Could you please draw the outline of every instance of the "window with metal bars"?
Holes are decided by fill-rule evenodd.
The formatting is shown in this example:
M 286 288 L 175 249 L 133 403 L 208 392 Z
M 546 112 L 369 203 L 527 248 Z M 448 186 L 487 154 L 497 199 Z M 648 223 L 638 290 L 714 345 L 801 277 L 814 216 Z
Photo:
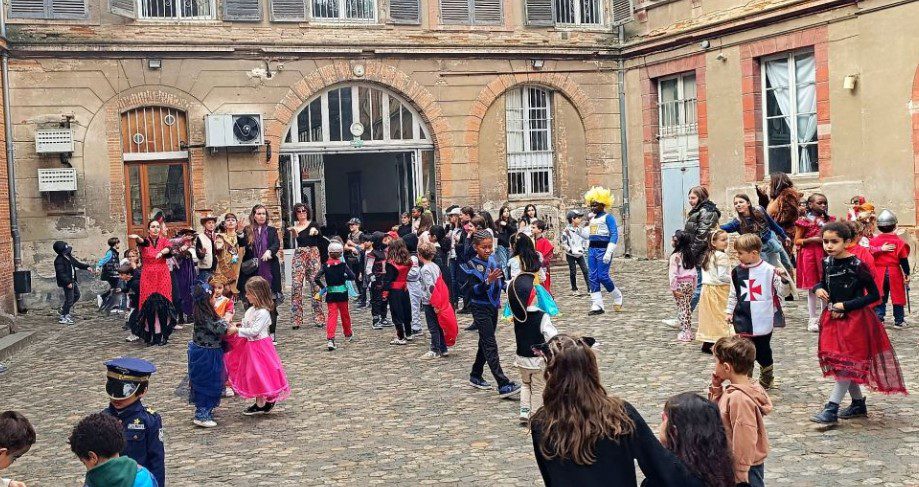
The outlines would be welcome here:
M 555 0 L 554 17 L 555 24 L 572 25 L 602 25 L 602 5 L 600 0 Z
M 538 87 L 522 87 L 506 92 L 506 125 L 508 180 L 508 195 L 547 195 L 553 193 L 554 165 L 554 152 L 552 143 L 551 92 Z
M 209 20 L 215 18 L 214 14 L 215 10 L 214 0 L 138 0 L 139 4 L 140 19 L 164 19 L 187 20 Z
M 371 22 L 376 21 L 377 14 L 375 0 L 312 0 L 312 18 L 325 21 L 352 21 Z

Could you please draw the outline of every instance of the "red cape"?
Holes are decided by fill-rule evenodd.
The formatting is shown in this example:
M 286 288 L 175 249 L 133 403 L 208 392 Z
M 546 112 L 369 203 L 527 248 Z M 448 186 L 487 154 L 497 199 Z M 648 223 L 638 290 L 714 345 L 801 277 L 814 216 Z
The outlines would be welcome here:
M 451 304 L 450 299 L 449 290 L 441 276 L 438 278 L 431 296 L 430 303 L 437 313 L 438 322 L 444 333 L 445 341 L 446 345 L 450 347 L 455 345 L 458 332 L 458 328 L 456 316 Z

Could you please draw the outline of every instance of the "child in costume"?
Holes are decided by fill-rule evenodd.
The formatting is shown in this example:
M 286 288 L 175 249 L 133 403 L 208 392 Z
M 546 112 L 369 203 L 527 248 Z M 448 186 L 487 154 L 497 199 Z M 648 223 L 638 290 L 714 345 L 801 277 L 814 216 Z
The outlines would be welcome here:
M 171 256 L 168 260 L 171 269 L 173 302 L 177 315 L 177 321 L 176 330 L 181 330 L 184 324 L 191 320 L 194 307 L 192 296 L 192 290 L 197 278 L 197 267 L 198 259 L 195 250 L 195 241 L 198 233 L 191 229 L 181 229 L 176 237 L 170 240 Z
M 551 293 L 551 263 L 554 258 L 554 247 L 550 241 L 544 236 L 547 226 L 543 220 L 536 220 L 531 224 L 532 228 L 531 232 L 535 248 L 540 254 L 542 258 L 541 265 L 545 272 L 545 278 L 543 281 L 543 287 Z
M 545 385 L 544 371 L 545 359 L 534 351 L 534 347 L 538 347 L 557 334 L 556 328 L 552 325 L 550 317 L 558 314 L 558 309 L 550 293 L 539 284 L 540 254 L 530 245 L 517 245 L 517 256 L 520 260 L 521 272 L 508 283 L 507 292 L 508 301 L 504 308 L 503 317 L 513 320 L 516 345 L 516 355 L 514 364 L 519 370 L 522 383 L 520 397 L 519 420 L 524 423 L 528 422 L 531 415 L 543 405 L 542 396 Z M 521 235 L 517 242 L 530 240 L 527 236 Z
M 815 296 L 811 289 L 822 279 L 822 260 L 825 256 L 821 238 L 821 229 L 827 223 L 835 220 L 827 214 L 828 203 L 826 197 L 819 193 L 814 193 L 807 198 L 807 210 L 804 216 L 798 219 L 795 223 L 796 228 L 794 242 L 799 249 L 797 253 L 796 264 L 796 284 L 798 289 L 808 289 L 808 309 L 809 319 L 807 327 L 808 331 L 817 332 L 819 328 L 820 315 L 822 303 Z
M 73 306 L 81 297 L 76 274 L 76 269 L 91 270 L 91 266 L 76 259 L 72 254 L 72 247 L 67 243 L 63 241 L 56 241 L 53 245 L 53 249 L 57 255 L 54 261 L 55 276 L 57 284 L 62 290 L 64 298 L 60 313 L 59 323 L 66 325 L 73 325 L 75 322 L 71 314 L 71 310 Z
M 348 281 L 355 282 L 355 277 L 349 265 L 342 260 L 343 246 L 337 242 L 331 242 L 328 248 L 328 259 L 317 274 L 315 280 L 316 285 L 320 288 L 320 293 L 324 294 L 328 310 L 327 315 L 327 348 L 330 352 L 336 349 L 335 338 L 339 313 L 341 316 L 342 326 L 345 338 L 349 341 L 353 341 L 353 334 L 348 300 L 349 296 Z M 325 279 L 325 285 L 323 285 L 322 279 Z
M 474 325 L 478 331 L 478 347 L 476 356 L 470 375 L 470 386 L 487 391 L 492 386 L 482 377 L 486 361 L 499 387 L 498 391 L 501 397 L 509 397 L 519 392 L 520 386 L 508 379 L 501 368 L 499 350 L 495 336 L 503 284 L 503 272 L 498 265 L 496 259 L 492 257 L 493 241 L 491 234 L 483 229 L 473 233 L 471 240 L 475 255 L 460 268 L 466 275 L 466 285 L 469 289 L 470 302 Z
M 824 409 L 812 418 L 814 422 L 828 424 L 837 422 L 838 418 L 847 419 L 867 415 L 867 408 L 859 384 L 886 394 L 899 393 L 907 394 L 896 355 L 880 320 L 870 309 L 870 305 L 880 298 L 875 280 L 867 266 L 846 249 L 855 236 L 849 227 L 840 223 L 830 223 L 822 228 L 823 245 L 829 257 L 823 261 L 823 276 L 814 289 L 816 295 L 828 305 L 821 318 L 818 346 L 818 357 L 823 376 L 836 379 L 836 385 Z M 847 391 L 852 399 L 851 405 L 840 412 L 839 406 Z
M 898 222 L 896 216 L 885 208 L 877 218 L 878 229 L 880 233 L 871 240 L 870 244 L 875 261 L 876 270 L 875 279 L 877 287 L 881 295 L 881 302 L 874 309 L 883 324 L 886 314 L 886 306 L 889 300 L 893 305 L 894 327 L 901 328 L 905 326 L 904 306 L 906 302 L 910 270 L 908 258 L 910 251 L 909 246 L 895 234 Z
M 522 272 L 523 264 L 520 256 L 529 254 L 535 252 L 538 258 L 539 268 L 536 272 L 537 284 L 541 284 L 546 279 L 546 269 L 542 266 L 543 258 L 542 254 L 536 251 L 532 237 L 521 232 L 512 237 L 511 242 L 511 246 L 514 257 L 511 258 L 508 263 L 509 275 L 511 279 L 515 278 Z
M 589 217 L 589 247 L 588 251 L 589 287 L 591 298 L 591 308 L 587 315 L 596 315 L 604 313 L 605 309 L 601 292 L 601 286 L 614 296 L 614 311 L 621 311 L 623 296 L 621 292 L 615 285 L 609 274 L 612 257 L 618 243 L 618 227 L 615 218 L 605 211 L 613 204 L 611 190 L 600 187 L 593 187 L 584 194 L 585 201 L 592 213 Z
M 121 452 L 125 447 L 127 442 L 121 433 L 121 425 L 117 419 L 103 413 L 94 413 L 82 419 L 73 429 L 68 439 L 70 448 L 87 470 L 83 487 L 157 487 L 162 485 L 149 470 L 128 456 L 122 456 Z M 24 486 L 24 484 L 16 483 L 13 487 Z
M 228 324 L 232 323 L 235 312 L 235 305 L 232 299 L 233 295 L 230 287 L 226 285 L 226 276 L 221 272 L 218 266 L 218 271 L 213 275 L 208 283 L 212 286 L 215 299 L 213 305 L 214 310 L 218 316 L 222 318 Z M 233 397 L 235 394 L 227 377 L 223 393 L 223 397 Z
M 372 328 L 378 330 L 389 325 L 386 315 L 388 302 L 384 294 L 383 284 L 383 279 L 386 273 L 386 246 L 384 239 L 386 235 L 381 232 L 375 232 L 372 237 L 372 247 L 367 253 L 365 266 L 369 283 L 372 321 Z
M 422 264 L 420 272 L 420 277 L 423 290 L 422 303 L 424 314 L 430 337 L 430 350 L 421 357 L 424 360 L 447 356 L 449 352 L 448 347 L 454 345 L 457 333 L 457 326 L 455 314 L 450 302 L 449 291 L 442 277 L 443 269 L 435 261 L 437 249 L 432 242 L 422 242 L 418 248 L 418 257 Z
M 774 386 L 774 370 L 771 340 L 774 328 L 785 326 L 780 296 L 786 296 L 790 291 L 790 283 L 787 272 L 780 267 L 776 268 L 761 259 L 762 242 L 757 234 L 745 234 L 737 238 L 734 245 L 740 264 L 731 271 L 731 287 L 725 312 L 728 322 L 733 323 L 735 333 L 750 339 L 754 344 L 756 351 L 755 358 L 760 367 L 759 383 L 765 390 Z
M 728 246 L 728 236 L 726 231 L 720 229 L 713 232 L 710 238 L 709 248 L 699 264 L 702 271 L 702 282 L 703 286 L 699 303 L 697 307 L 698 311 L 699 327 L 695 338 L 702 343 L 702 353 L 712 353 L 712 347 L 720 338 L 734 335 L 731 325 L 726 322 L 724 311 L 727 306 L 728 295 L 730 291 L 731 273 L 729 258 L 725 252 Z
M 565 257 L 569 268 L 569 275 L 572 295 L 579 295 L 579 290 L 577 284 L 577 267 L 579 267 L 584 277 L 585 283 L 589 288 L 589 276 L 585 253 L 587 241 L 589 238 L 589 230 L 582 225 L 582 213 L 576 210 L 569 210 L 566 217 L 568 223 L 561 235 L 561 246 L 565 253 Z
M 404 345 L 415 338 L 411 321 L 411 303 L 407 285 L 407 275 L 412 266 L 411 256 L 403 240 L 396 238 L 389 243 L 385 268 L 385 273 L 382 278 L 382 290 L 384 299 L 388 301 L 396 331 L 396 337 L 389 343 L 393 345 Z
M 193 338 L 188 345 L 189 402 L 195 405 L 193 424 L 200 427 L 209 428 L 218 426 L 213 417 L 213 411 L 219 404 L 227 380 L 224 362 L 223 339 L 228 332 L 229 324 L 215 309 L 218 293 L 209 283 L 196 283 L 192 293 L 194 304 L 193 314 L 194 322 Z
M 274 305 L 273 293 L 267 281 L 257 275 L 247 280 L 245 286 L 245 294 L 251 306 L 247 309 L 239 327 L 231 326 L 228 330 L 227 340 L 231 347 L 224 357 L 230 382 L 236 394 L 246 398 L 255 398 L 256 402 L 244 411 L 244 415 L 268 414 L 277 402 L 286 399 L 290 394 L 290 387 L 282 364 L 269 333 L 269 328 L 272 321 L 271 315 Z
M 673 251 L 669 260 L 669 286 L 677 305 L 680 331 L 678 335 L 678 340 L 685 343 L 691 342 L 694 338 L 691 326 L 691 320 L 692 312 L 690 304 L 697 277 L 695 258 L 692 248 L 692 234 L 678 230 L 673 237 Z

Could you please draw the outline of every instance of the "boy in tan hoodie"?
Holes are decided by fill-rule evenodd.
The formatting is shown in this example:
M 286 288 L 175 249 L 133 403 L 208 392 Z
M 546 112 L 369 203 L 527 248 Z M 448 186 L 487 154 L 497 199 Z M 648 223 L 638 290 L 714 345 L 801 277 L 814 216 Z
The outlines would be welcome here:
M 762 386 L 753 382 L 751 376 L 754 366 L 756 351 L 754 344 L 747 338 L 736 335 L 719 339 L 715 344 L 713 350 L 715 366 L 709 391 L 709 399 L 718 403 L 721 416 L 734 459 L 735 479 L 737 483 L 748 483 L 753 487 L 764 487 L 764 463 L 769 451 L 769 442 L 762 417 L 772 411 L 772 403 Z M 724 380 L 730 383 L 723 385 Z

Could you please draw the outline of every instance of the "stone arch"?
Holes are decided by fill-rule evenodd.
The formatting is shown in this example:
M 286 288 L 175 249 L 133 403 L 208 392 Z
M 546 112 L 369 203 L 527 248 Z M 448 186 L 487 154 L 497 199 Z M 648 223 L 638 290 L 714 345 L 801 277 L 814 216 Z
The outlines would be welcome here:
M 564 74 L 556 73 L 530 72 L 532 73 L 503 74 L 495 78 L 482 89 L 473 104 L 465 125 L 465 138 L 462 144 L 468 148 L 469 158 L 468 162 L 472 167 L 474 173 L 478 176 L 480 129 L 487 111 L 497 99 L 510 89 L 524 85 L 536 85 L 551 89 L 567 99 L 574 107 L 580 117 L 585 132 L 588 178 L 588 185 L 604 184 L 599 177 L 604 174 L 601 145 L 600 116 L 595 110 L 588 97 L 578 85 Z
M 275 107 L 269 118 L 265 133 L 266 139 L 275 148 L 279 148 L 293 117 L 315 96 L 336 85 L 357 82 L 361 82 L 377 84 L 410 102 L 430 131 L 430 136 L 435 148 L 436 173 L 435 182 L 439 200 L 442 182 L 450 177 L 450 169 L 454 154 L 454 145 L 449 134 L 449 126 L 439 105 L 430 91 L 407 74 L 393 66 L 377 60 L 361 60 L 352 62 L 341 60 L 337 60 L 320 67 L 296 83 Z M 279 159 L 279 151 L 274 150 L 269 164 L 277 170 Z M 357 65 L 364 65 L 364 72 L 362 76 L 355 75 L 353 67 Z
M 146 106 L 162 106 L 184 111 L 188 119 L 189 145 L 202 144 L 206 141 L 202 124 L 189 123 L 193 120 L 200 120 L 209 112 L 204 106 L 197 102 L 188 94 L 165 90 L 161 88 L 139 87 L 118 94 L 108 101 L 105 112 L 106 142 L 109 160 L 110 202 L 111 215 L 121 215 L 121 219 L 126 219 L 124 172 L 121 144 L 121 114 L 129 110 Z M 192 199 L 192 214 L 206 207 L 204 160 L 204 149 L 191 149 L 189 153 L 189 162 Z
M 910 107 L 911 117 L 911 131 L 913 152 L 914 168 L 914 190 L 915 218 L 918 226 L 919 224 L 919 66 L 917 68 L 912 87 Z

